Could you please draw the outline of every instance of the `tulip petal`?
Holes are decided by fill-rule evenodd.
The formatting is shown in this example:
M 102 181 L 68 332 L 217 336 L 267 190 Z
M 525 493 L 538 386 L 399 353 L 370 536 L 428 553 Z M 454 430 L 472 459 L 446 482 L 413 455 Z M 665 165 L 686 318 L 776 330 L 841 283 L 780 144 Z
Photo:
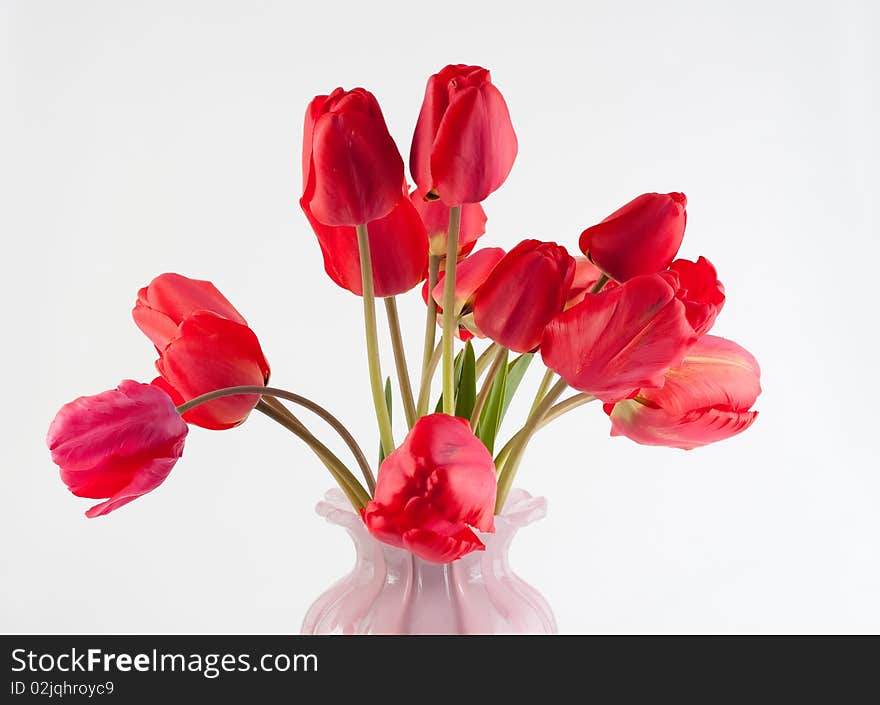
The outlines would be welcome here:
M 183 319 L 197 310 L 209 311 L 246 326 L 246 321 L 219 290 L 209 281 L 191 279 L 175 273 L 165 273 L 154 278 L 149 285 L 139 290 L 136 304 L 132 312 L 135 322 L 159 350 L 163 349 L 171 339 L 177 335 L 177 328 Z
M 680 361 L 697 338 L 686 318 L 682 302 L 675 298 L 675 291 L 667 275 L 646 275 L 631 279 L 622 285 L 594 295 L 587 295 L 584 301 L 559 315 L 548 325 L 541 344 L 542 356 L 546 365 L 558 373 L 573 387 L 609 402 L 626 398 L 635 388 L 662 386 L 665 373 Z
M 428 243 L 423 224 L 413 205 L 405 198 L 386 217 L 369 223 L 368 227 L 375 296 L 380 297 L 394 296 L 410 290 L 425 278 L 427 267 Z M 311 215 L 304 199 L 301 206 L 317 237 L 323 255 L 326 272 L 335 283 L 357 295 L 362 296 L 362 286 L 359 247 L 355 227 L 336 227 L 324 225 Z
M 429 241 L 430 254 L 446 258 L 447 250 L 447 239 L 451 207 L 439 200 L 426 200 L 424 191 L 414 190 L 410 195 L 410 200 L 422 219 Z M 472 251 L 478 239 L 485 234 L 487 219 L 486 213 L 480 203 L 469 203 L 462 206 L 460 217 L 458 247 L 459 256 L 466 256 Z
M 189 400 L 208 392 L 227 387 L 245 385 L 263 385 L 268 381 L 269 369 L 255 334 L 247 327 L 209 312 L 197 312 L 180 324 L 178 336 L 167 345 L 155 366 L 167 384 L 175 389 L 179 398 Z M 259 395 L 236 395 L 215 400 L 196 407 L 183 415 L 185 420 L 208 429 L 221 430 L 241 424 L 259 400 Z

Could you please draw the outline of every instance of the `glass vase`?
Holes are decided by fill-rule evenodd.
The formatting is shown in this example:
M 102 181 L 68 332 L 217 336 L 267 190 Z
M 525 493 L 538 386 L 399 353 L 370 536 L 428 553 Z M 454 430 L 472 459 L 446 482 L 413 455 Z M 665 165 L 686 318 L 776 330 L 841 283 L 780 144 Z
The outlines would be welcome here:
M 333 585 L 316 600 L 307 612 L 302 627 L 302 634 L 556 634 L 557 628 L 551 609 L 541 594 L 512 571 L 508 561 L 508 549 L 517 530 L 546 515 L 546 500 L 515 488 L 511 493 L 501 515 L 495 517 L 495 534 L 479 534 L 486 547 L 486 551 L 476 551 L 446 565 L 426 562 L 404 549 L 384 544 L 372 536 L 339 489 L 329 490 L 316 509 L 319 515 L 346 530 L 354 542 L 356 559 L 351 572 Z

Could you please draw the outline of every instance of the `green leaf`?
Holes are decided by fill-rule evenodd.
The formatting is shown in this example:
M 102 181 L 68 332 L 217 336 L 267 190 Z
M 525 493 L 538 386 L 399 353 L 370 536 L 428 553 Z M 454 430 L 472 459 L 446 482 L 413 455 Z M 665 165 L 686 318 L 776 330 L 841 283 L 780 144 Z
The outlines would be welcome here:
M 508 382 L 508 374 L 507 353 L 505 352 L 504 362 L 494 380 L 489 392 L 476 429 L 476 434 L 488 449 L 490 454 L 494 454 L 494 445 L 501 423 L 502 413 Z
M 520 384 L 534 357 L 534 353 L 524 353 L 511 362 L 508 369 L 508 382 L 505 392 L 504 401 L 501 410 L 502 421 Z
M 465 345 L 463 352 L 462 363 L 457 385 L 455 415 L 469 420 L 474 408 L 476 399 L 476 360 L 474 350 L 470 339 Z
M 385 396 L 385 400 L 389 415 L 389 420 L 392 420 L 393 414 L 393 393 L 390 375 L 386 380 L 384 392 Z M 381 465 L 385 458 L 384 450 L 380 440 L 379 449 L 379 464 Z
M 460 350 L 454 359 L 454 385 L 457 390 L 461 377 L 463 356 L 464 354 L 464 350 Z M 435 408 L 435 413 L 441 413 L 443 410 L 443 397 L 442 392 Z

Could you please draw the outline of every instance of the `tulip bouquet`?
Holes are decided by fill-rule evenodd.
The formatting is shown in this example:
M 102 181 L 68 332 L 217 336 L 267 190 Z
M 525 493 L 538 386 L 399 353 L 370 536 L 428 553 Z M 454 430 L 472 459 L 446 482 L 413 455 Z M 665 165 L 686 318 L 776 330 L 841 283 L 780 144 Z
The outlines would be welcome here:
M 684 193 L 643 193 L 580 234 L 577 258 L 557 243 L 527 238 L 507 252 L 497 247 L 474 249 L 488 222 L 481 202 L 504 183 L 517 154 L 517 140 L 505 101 L 485 68 L 452 64 L 430 77 L 413 137 L 409 165 L 414 188 L 408 186 L 403 162 L 374 96 L 362 88 L 336 90 L 313 99 L 306 110 L 302 156 L 303 192 L 299 203 L 318 241 L 330 279 L 362 300 L 370 387 L 381 449 L 377 475 L 359 444 L 336 417 L 314 401 L 268 384 L 270 370 L 256 335 L 236 308 L 210 282 L 164 273 L 138 292 L 133 318 L 156 348 L 158 377 L 148 384 L 127 380 L 112 390 L 74 400 L 61 408 L 48 430 L 48 444 L 65 484 L 77 496 L 103 500 L 85 513 L 90 517 L 102 516 L 158 488 L 181 456 L 190 424 L 218 431 L 240 425 L 254 408 L 294 434 L 315 452 L 373 537 L 434 563 L 448 563 L 484 547 L 478 532 L 491 533 L 531 439 L 542 427 L 577 407 L 598 399 L 610 420 L 611 433 L 644 444 L 690 449 L 730 437 L 751 426 L 758 412 L 750 410 L 760 391 L 758 362 L 736 343 L 708 334 L 726 299 L 710 260 L 676 259 L 687 221 Z M 395 297 L 419 286 L 425 302 L 424 346 L 418 377 L 409 371 Z M 382 371 L 375 299 L 383 301 L 407 434 L 400 443 L 391 424 L 392 382 Z M 501 445 L 502 422 L 535 357 L 546 368 L 527 415 Z M 288 403 L 314 413 L 344 440 L 363 480 L 299 418 Z M 441 383 L 438 400 L 431 395 L 438 369 Z

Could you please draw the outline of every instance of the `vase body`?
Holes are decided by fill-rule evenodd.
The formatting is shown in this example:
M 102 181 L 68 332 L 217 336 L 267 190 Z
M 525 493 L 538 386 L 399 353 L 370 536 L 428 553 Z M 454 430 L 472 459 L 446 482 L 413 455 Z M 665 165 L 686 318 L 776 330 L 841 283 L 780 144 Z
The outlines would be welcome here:
M 512 572 L 508 562 L 508 549 L 516 530 L 546 515 L 546 501 L 519 490 L 512 491 L 501 515 L 495 517 L 495 534 L 478 534 L 486 547 L 486 551 L 476 551 L 448 564 L 428 563 L 408 551 L 382 543 L 373 537 L 340 491 L 334 488 L 317 507 L 317 514 L 346 529 L 355 544 L 356 560 L 351 572 L 324 592 L 307 611 L 302 627 L 302 634 L 556 634 L 556 623 L 549 606 L 540 593 Z

